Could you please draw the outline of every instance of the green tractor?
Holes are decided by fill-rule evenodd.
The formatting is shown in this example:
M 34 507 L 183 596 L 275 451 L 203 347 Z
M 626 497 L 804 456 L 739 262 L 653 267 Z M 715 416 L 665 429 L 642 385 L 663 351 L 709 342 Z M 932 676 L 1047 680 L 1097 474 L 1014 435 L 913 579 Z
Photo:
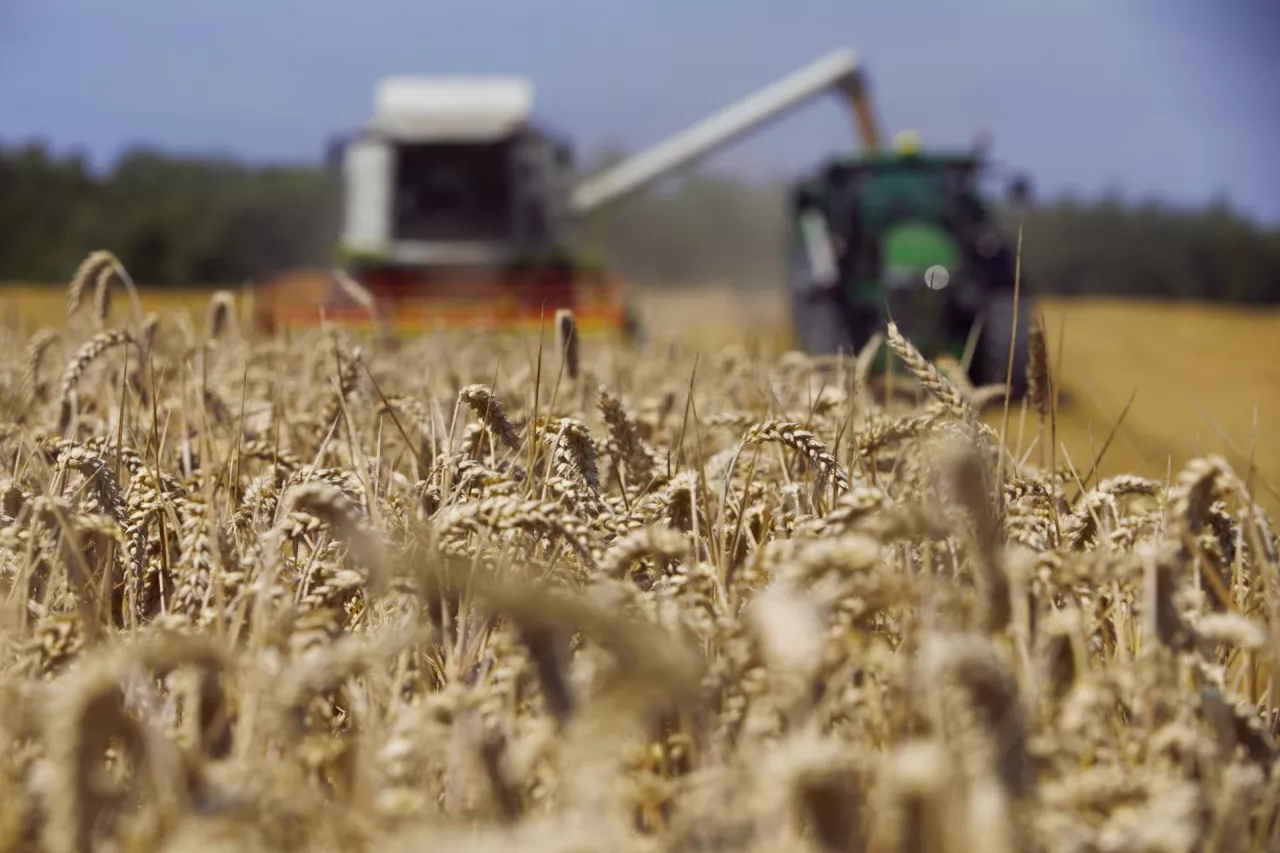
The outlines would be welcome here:
M 863 66 L 854 51 L 843 49 L 828 54 L 577 186 L 569 199 L 569 212 L 582 217 L 616 202 L 709 155 L 825 93 L 837 94 L 850 114 L 863 151 L 855 156 L 834 158 L 794 185 L 792 199 L 793 224 L 788 278 L 796 343 L 814 355 L 856 351 L 891 320 L 928 359 L 950 354 L 967 364 L 974 384 L 1003 383 L 1008 373 L 1010 342 L 1013 338 L 1013 396 L 1023 394 L 1030 310 L 1019 298 L 1017 330 L 1013 335 L 1015 253 L 978 191 L 979 180 L 991 170 L 980 150 L 960 152 L 921 152 L 913 134 L 901 134 L 894 149 L 886 149 Z M 1011 183 L 1012 200 L 1021 204 L 1028 195 L 1027 182 L 1020 178 Z
M 1031 319 L 1027 300 L 1019 299 L 1015 332 L 1015 248 L 997 225 L 977 186 L 986 164 L 977 152 L 920 152 L 909 139 L 895 151 L 872 151 L 856 156 L 834 158 L 793 186 L 791 201 L 792 229 L 788 274 L 794 334 L 799 347 L 812 354 L 854 353 L 890 320 L 928 358 L 950 355 L 966 364 L 974 384 L 1005 383 L 1013 338 L 1012 394 L 1016 397 L 1025 392 L 1028 331 Z M 1026 180 L 1019 178 L 1010 186 L 1012 199 L 1020 204 L 1028 195 Z M 882 350 L 879 367 L 886 365 Z

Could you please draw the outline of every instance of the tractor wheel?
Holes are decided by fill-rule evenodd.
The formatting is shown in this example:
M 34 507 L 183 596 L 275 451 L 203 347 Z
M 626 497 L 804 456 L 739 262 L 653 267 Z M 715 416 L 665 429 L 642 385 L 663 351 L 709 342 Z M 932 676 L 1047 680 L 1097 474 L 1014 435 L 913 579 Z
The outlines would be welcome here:
M 1013 332 L 1014 302 L 1012 293 L 1001 293 L 992 296 L 986 305 L 986 316 L 971 368 L 972 380 L 976 385 L 1005 383 L 1011 377 L 1010 400 L 1020 400 L 1025 395 L 1027 383 L 1028 343 L 1031 315 L 1027 298 L 1019 298 L 1016 337 L 1013 349 L 1013 364 L 1012 377 L 1008 375 L 1010 351 L 1010 337 Z
M 809 355 L 833 355 L 843 352 L 851 356 L 855 354 L 857 345 L 852 336 L 845 318 L 844 306 L 840 303 L 838 291 L 798 293 L 791 291 L 792 323 L 796 345 Z

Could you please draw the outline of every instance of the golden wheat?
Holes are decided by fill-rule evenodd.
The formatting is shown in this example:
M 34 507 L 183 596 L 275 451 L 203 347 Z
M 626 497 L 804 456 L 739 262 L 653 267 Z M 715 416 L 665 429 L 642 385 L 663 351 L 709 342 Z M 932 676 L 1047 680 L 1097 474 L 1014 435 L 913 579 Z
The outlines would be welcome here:
M 949 364 L 932 365 L 891 325 L 849 365 L 792 354 L 774 361 L 732 351 L 701 359 L 578 341 L 572 315 L 556 317 L 554 342 L 573 394 L 547 378 L 538 338 L 444 335 L 401 340 L 317 331 L 271 340 L 237 327 L 234 294 L 215 294 L 201 334 L 180 317 L 142 316 L 120 328 L 75 323 L 85 286 L 97 282 L 101 322 L 109 283 L 129 279 L 113 255 L 97 253 L 74 276 L 66 326 L 9 338 L 0 382 L 14 418 L 0 434 L 0 630 L 5 648 L 0 674 L 0 851 L 439 850 L 796 851 L 1172 851 L 1194 853 L 1280 849 L 1278 537 L 1241 476 L 1221 457 L 1198 458 L 1165 481 L 1021 463 L 974 413 L 1000 389 L 970 387 Z M 918 406 L 878 393 L 867 374 L 883 340 L 934 399 Z M 1034 358 L 1032 413 L 1052 415 L 1047 357 Z M 54 347 L 71 354 L 55 392 L 44 361 Z

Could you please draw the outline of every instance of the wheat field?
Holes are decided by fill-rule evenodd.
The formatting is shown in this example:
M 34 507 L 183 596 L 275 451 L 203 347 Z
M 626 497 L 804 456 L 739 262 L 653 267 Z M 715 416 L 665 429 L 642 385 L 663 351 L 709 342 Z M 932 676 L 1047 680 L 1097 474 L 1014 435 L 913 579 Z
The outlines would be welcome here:
M 1123 458 L 1174 453 L 1180 425 L 1143 432 L 1125 422 L 1098 472 L 1074 449 L 1068 407 L 1094 405 L 1099 446 L 1130 393 L 1124 366 L 1089 352 L 1128 330 L 1131 365 L 1160 343 L 1096 307 L 1070 307 L 1059 381 L 1054 315 L 1032 373 L 1031 415 L 992 419 L 999 388 L 972 388 L 949 367 L 929 365 L 891 326 L 853 361 L 778 355 L 706 333 L 683 345 L 675 322 L 638 351 L 575 336 L 573 315 L 558 316 L 543 338 L 460 335 L 406 340 L 321 329 L 285 341 L 255 336 L 235 292 L 190 296 L 183 312 L 130 298 L 111 256 L 95 255 L 43 316 L 29 299 L 2 330 L 0 564 L 2 654 L 0 851 L 93 851 L 759 851 L 1189 853 L 1280 849 L 1280 775 L 1277 768 L 1278 539 L 1257 494 L 1273 457 L 1204 447 L 1175 464 L 1151 458 L 1152 473 L 1109 472 Z M 1244 406 L 1194 349 L 1210 345 L 1184 317 L 1185 358 L 1169 361 L 1152 397 L 1182 389 L 1235 430 Z M 1062 388 L 1061 457 L 1036 452 L 1052 387 Z M 915 377 L 887 395 L 866 369 L 880 345 Z M 1237 360 L 1241 382 L 1266 377 Z

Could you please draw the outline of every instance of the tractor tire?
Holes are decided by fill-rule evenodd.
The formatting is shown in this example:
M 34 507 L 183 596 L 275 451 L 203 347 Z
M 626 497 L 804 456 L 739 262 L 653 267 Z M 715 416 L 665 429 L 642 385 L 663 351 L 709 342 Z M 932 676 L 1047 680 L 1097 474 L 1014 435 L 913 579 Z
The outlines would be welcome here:
M 839 300 L 839 291 L 821 291 L 797 292 L 793 290 L 791 294 L 792 324 L 796 346 L 809 355 L 835 355 L 842 352 L 851 356 L 855 354 L 857 345 L 848 326 L 843 305 Z
M 1027 387 L 1028 344 L 1031 319 L 1029 300 L 1019 297 L 1016 336 L 1013 348 L 1013 368 L 1011 378 L 1008 373 L 1010 353 L 1010 337 L 1013 332 L 1014 302 L 1013 293 L 999 293 L 991 296 L 986 306 L 986 316 L 971 369 L 971 378 L 975 385 L 1004 384 L 1010 378 L 1010 400 L 1017 401 L 1025 395 Z

